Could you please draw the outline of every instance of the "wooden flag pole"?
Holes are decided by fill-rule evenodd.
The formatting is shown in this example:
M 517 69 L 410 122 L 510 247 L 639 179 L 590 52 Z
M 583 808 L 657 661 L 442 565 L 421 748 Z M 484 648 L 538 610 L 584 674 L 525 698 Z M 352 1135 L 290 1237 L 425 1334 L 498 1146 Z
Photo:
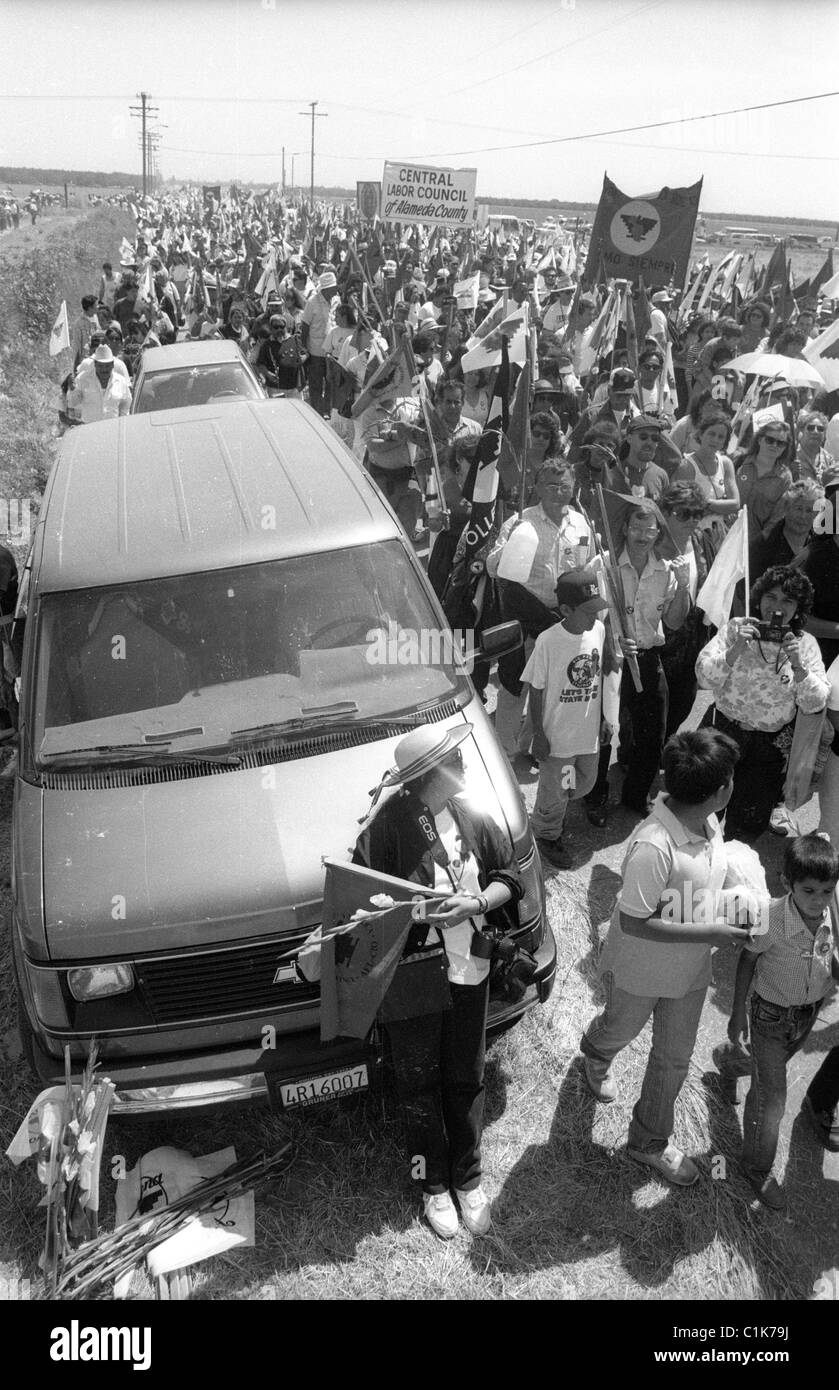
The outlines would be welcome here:
M 443 482 L 439 462 L 434 434 L 428 410 L 427 393 L 427 386 L 422 376 L 418 371 L 411 341 L 406 341 L 406 348 L 412 368 L 412 375 L 418 376 L 418 397 L 432 457 L 432 469 L 436 480 L 438 497 L 445 526 L 448 527 L 449 514 L 445 507 L 444 501 Z
M 618 564 L 618 558 L 614 545 L 602 485 L 598 482 L 597 487 L 604 532 L 607 543 L 609 560 L 607 561 L 601 549 L 601 554 L 606 572 L 617 598 L 616 615 L 621 635 L 629 640 L 630 635 L 627 629 L 626 618 L 626 600 Z M 637 693 L 642 693 L 643 687 L 637 655 L 625 655 Z

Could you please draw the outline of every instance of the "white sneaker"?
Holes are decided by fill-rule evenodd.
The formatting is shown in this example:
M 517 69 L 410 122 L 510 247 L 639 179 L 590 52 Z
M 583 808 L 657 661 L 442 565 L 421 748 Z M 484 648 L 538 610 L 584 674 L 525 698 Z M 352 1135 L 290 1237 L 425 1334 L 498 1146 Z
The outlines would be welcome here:
M 424 1214 L 430 1225 L 437 1235 L 444 1239 L 451 1239 L 458 1231 L 458 1219 L 456 1209 L 449 1192 L 439 1194 L 423 1194 L 423 1202 Z
M 775 834 L 783 836 L 797 836 L 801 833 L 797 820 L 785 805 L 781 804 L 773 809 L 770 819 L 770 829 Z
M 490 1203 L 482 1187 L 478 1187 L 469 1191 L 456 1190 L 456 1194 L 465 1225 L 472 1234 L 480 1236 L 487 1234 L 491 1225 Z

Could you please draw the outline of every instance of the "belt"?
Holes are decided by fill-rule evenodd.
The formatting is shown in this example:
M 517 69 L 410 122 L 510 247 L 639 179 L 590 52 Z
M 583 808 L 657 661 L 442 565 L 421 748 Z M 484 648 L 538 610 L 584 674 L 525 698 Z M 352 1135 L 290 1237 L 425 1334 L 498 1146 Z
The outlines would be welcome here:
M 794 1015 L 813 1012 L 818 1009 L 823 1002 L 823 999 L 815 1000 L 808 1003 L 785 1005 L 779 1004 L 774 1001 L 767 1000 L 755 993 L 752 997 L 754 1002 L 763 1004 L 771 1008 L 777 1009 L 787 1015 Z

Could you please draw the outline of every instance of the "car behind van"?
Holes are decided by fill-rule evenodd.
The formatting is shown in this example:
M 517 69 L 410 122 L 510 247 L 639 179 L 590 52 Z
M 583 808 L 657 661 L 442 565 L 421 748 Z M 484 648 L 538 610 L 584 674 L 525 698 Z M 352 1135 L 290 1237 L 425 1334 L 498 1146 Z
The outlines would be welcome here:
M 519 908 L 519 942 L 537 956 L 537 975 L 519 1002 L 492 1001 L 490 1027 L 505 1025 L 551 991 L 556 950 L 546 920 L 541 869 L 519 790 L 458 652 L 445 642 L 406 663 L 395 654 L 394 633 L 447 632 L 444 616 L 407 537 L 374 484 L 315 413 L 299 401 L 279 399 L 185 408 L 91 424 L 64 437 L 23 574 L 14 641 L 21 654 L 19 752 L 13 816 L 12 939 L 25 1053 L 43 1083 L 61 1078 L 66 1043 L 77 1071 L 96 1037 L 103 1071 L 116 1083 L 118 1114 L 265 1098 L 290 1108 L 367 1085 L 380 1059 L 378 1037 L 320 1045 L 318 987 L 299 978 L 292 954 L 321 921 L 324 856 L 346 860 L 397 739 L 423 721 L 475 726 L 463 749 L 471 794 L 512 839 L 526 890 Z M 511 637 L 498 629 L 497 652 Z

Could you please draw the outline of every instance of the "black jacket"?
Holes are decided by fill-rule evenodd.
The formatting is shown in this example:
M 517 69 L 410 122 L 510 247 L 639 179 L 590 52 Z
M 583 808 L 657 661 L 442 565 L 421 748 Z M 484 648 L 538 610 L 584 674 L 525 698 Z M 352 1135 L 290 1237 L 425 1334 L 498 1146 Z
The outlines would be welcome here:
M 432 887 L 435 881 L 435 860 L 432 851 L 437 840 L 433 818 L 424 803 L 407 787 L 389 798 L 359 836 L 353 855 L 353 862 L 386 873 Z M 512 895 L 509 903 L 486 914 L 488 923 L 499 930 L 508 931 L 519 926 L 515 906 L 524 894 L 512 848 L 506 837 L 491 818 L 475 814 L 455 798 L 447 805 L 467 848 L 476 858 L 481 889 L 499 880 L 508 886 Z M 423 946 L 429 927 L 423 923 L 411 930 L 405 949 L 407 955 Z

